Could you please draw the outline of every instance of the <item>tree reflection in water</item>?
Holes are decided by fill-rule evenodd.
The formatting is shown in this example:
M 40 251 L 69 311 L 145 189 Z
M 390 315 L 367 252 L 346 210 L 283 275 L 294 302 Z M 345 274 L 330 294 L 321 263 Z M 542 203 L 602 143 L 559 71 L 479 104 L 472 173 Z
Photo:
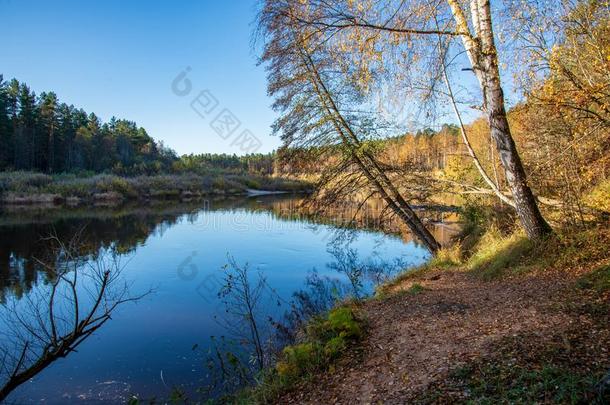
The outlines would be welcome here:
M 207 360 L 211 383 L 202 390 L 209 397 L 217 397 L 224 394 L 229 394 L 242 387 L 256 381 L 256 376 L 266 367 L 273 366 L 283 348 L 288 345 L 298 343 L 309 320 L 330 310 L 342 300 L 361 300 L 372 293 L 375 287 L 407 267 L 408 263 L 401 259 L 389 262 L 375 256 L 362 260 L 352 245 L 354 231 L 342 229 L 336 231 L 328 246 L 328 252 L 332 254 L 334 260 L 326 265 L 328 269 L 333 270 L 336 276 L 320 275 L 316 269 L 312 269 L 306 278 L 304 288 L 293 293 L 289 301 L 282 300 L 267 282 L 265 276 L 259 271 L 250 269 L 247 264 L 241 266 L 229 255 L 229 263 L 224 267 L 225 275 L 219 294 L 222 298 L 224 319 L 220 323 L 228 334 L 217 339 L 212 336 L 212 345 L 208 350 Z M 274 303 L 285 308 L 278 319 L 274 319 Z
M 0 307 L 0 401 L 4 400 L 14 389 L 32 378 L 58 359 L 67 356 L 110 319 L 114 310 L 122 304 L 139 300 L 151 291 L 138 295 L 130 295 L 129 285 L 122 276 L 122 266 L 117 252 L 111 249 L 104 249 L 89 255 L 82 255 L 81 229 L 67 243 L 54 236 L 44 240 L 52 246 L 50 255 L 43 259 L 36 259 L 37 263 L 46 270 L 48 281 L 32 289 L 21 297 L 8 297 Z
M 336 302 L 349 297 L 365 297 L 378 284 L 405 265 L 397 262 L 385 263 L 377 256 L 362 258 L 355 253 L 359 246 L 351 243 L 354 228 L 376 229 L 373 211 L 354 223 L 355 215 L 351 212 L 336 212 L 337 218 L 312 217 L 301 213 L 298 198 L 272 196 L 253 199 L 237 199 L 214 201 L 210 204 L 193 203 L 165 204 L 143 207 L 115 207 L 60 209 L 53 211 L 0 211 L 0 312 L 5 313 L 0 319 L 0 377 L 2 386 L 32 367 L 43 368 L 55 358 L 57 352 L 65 355 L 73 350 L 68 343 L 77 343 L 79 336 L 74 335 L 75 324 L 84 320 L 94 301 L 92 297 L 110 281 L 115 291 L 121 287 L 116 280 L 104 281 L 102 272 L 93 272 L 84 265 L 88 260 L 113 261 L 112 252 L 123 255 L 138 250 L 153 235 L 160 235 L 173 225 L 188 222 L 209 233 L 217 223 L 207 221 L 215 217 L 208 212 L 237 213 L 237 219 L 253 221 L 238 224 L 262 232 L 286 221 L 292 222 L 288 229 L 296 225 L 315 231 L 310 235 L 318 241 L 332 241 L 328 248 L 334 259 L 317 270 L 312 269 L 301 289 L 290 296 L 287 290 L 281 307 L 272 304 L 260 306 L 257 310 L 261 324 L 261 342 L 267 352 L 261 357 L 273 360 L 274 351 L 297 338 L 299 329 L 306 320 L 331 308 Z M 214 357 L 211 373 L 221 372 L 223 363 L 228 372 L 221 378 L 237 373 L 229 388 L 249 380 L 258 367 L 248 361 L 257 353 L 227 332 L 225 338 L 218 336 L 210 346 L 208 341 L 200 346 Z M 78 246 L 73 246 L 70 253 L 48 255 L 48 244 L 55 240 L 41 241 L 54 229 L 58 240 L 68 241 L 75 233 L 80 233 Z M 66 297 L 72 297 L 69 281 L 75 273 L 80 307 L 78 321 L 74 321 L 74 298 L 65 305 L 58 303 Z M 57 328 L 56 337 L 52 339 L 50 312 L 62 319 L 55 323 L 63 325 L 63 329 Z M 109 308 L 116 299 L 106 295 L 100 308 Z M 50 296 L 54 289 L 57 305 L 52 312 L 49 308 Z M 21 325 L 21 333 L 1 324 Z M 290 271 L 290 263 L 284 263 L 280 270 Z M 240 354 L 232 358 L 228 351 Z M 405 242 L 410 240 L 408 235 L 402 235 Z M 265 297 L 264 301 L 275 302 L 272 298 Z M 260 212 L 266 215 L 245 215 Z M 201 384 L 209 382 L 207 375 Z M 282 285 L 271 285 L 281 290 Z M 81 293 L 90 298 L 80 298 Z M 78 232 L 86 224 L 86 230 Z M 85 267 L 75 272 L 78 266 Z M 211 397 L 220 391 L 214 390 Z
M 356 249 L 351 246 L 353 231 L 339 230 L 328 244 L 328 252 L 332 254 L 334 261 L 327 263 L 327 268 L 337 273 L 336 277 L 320 276 L 317 270 L 313 269 L 308 275 L 305 281 L 305 288 L 293 293 L 289 305 L 289 310 L 285 312 L 280 321 L 275 323 L 281 345 L 295 343 L 299 331 L 311 317 L 327 312 L 340 301 L 351 300 L 360 300 L 372 294 L 375 288 L 409 266 L 410 263 L 401 258 L 397 258 L 392 261 L 386 261 L 377 256 L 361 259 Z M 344 276 L 348 281 L 342 280 L 339 276 Z

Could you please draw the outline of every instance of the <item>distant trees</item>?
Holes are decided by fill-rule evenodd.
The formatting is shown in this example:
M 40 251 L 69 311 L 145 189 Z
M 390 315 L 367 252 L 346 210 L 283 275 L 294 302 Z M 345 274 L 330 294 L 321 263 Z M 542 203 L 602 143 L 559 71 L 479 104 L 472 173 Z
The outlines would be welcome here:
M 180 160 L 174 163 L 174 169 L 178 171 L 205 172 L 216 170 L 237 173 L 245 173 L 257 175 L 270 175 L 274 174 L 274 165 L 277 157 L 275 152 L 264 154 L 259 153 L 240 156 L 233 154 L 214 154 L 208 153 L 183 155 Z
M 145 130 L 131 121 L 113 118 L 107 123 L 102 123 L 96 115 L 60 102 L 54 92 L 42 93 L 38 96 L 24 83 L 20 83 L 15 79 L 5 82 L 0 74 L 0 171 L 9 169 L 41 171 L 50 173 L 84 171 L 112 171 L 119 174 L 149 174 L 171 169 L 172 164 L 177 158 L 174 152 L 151 138 Z
M 132 121 L 113 117 L 105 124 L 96 115 L 60 102 L 54 92 L 43 92 L 38 96 L 25 84 L 14 79 L 6 83 L 0 74 L 0 170 L 25 170 L 52 173 L 89 171 L 98 173 L 107 172 L 124 175 L 154 174 L 176 172 L 193 172 L 202 173 L 217 171 L 239 174 L 270 175 L 274 173 L 277 156 L 275 152 L 264 154 L 259 153 L 240 156 L 233 154 L 190 154 L 179 157 L 161 142 L 157 142 L 147 134 L 146 130 Z

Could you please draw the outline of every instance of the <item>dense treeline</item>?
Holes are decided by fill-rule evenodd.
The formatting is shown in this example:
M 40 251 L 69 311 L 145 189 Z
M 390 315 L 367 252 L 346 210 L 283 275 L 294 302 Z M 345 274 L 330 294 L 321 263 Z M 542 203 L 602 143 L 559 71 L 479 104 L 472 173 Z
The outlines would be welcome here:
M 205 172 L 213 170 L 218 170 L 236 173 L 243 173 L 263 175 L 270 175 L 274 173 L 274 164 L 276 157 L 276 153 L 260 154 L 251 154 L 240 156 L 233 154 L 215 154 L 205 153 L 203 154 L 193 154 L 183 155 L 180 160 L 174 163 L 173 167 L 175 171 Z
M 0 75 L 0 169 L 29 170 L 53 173 L 58 172 L 92 171 L 97 172 L 110 171 L 121 174 L 132 173 L 143 174 L 156 173 L 169 169 L 176 158 L 175 153 L 150 137 L 145 129 L 128 120 L 112 118 L 105 124 L 93 113 L 88 114 L 83 110 L 59 101 L 54 92 L 44 92 L 37 96 L 25 83 L 21 83 L 15 79 L 6 83 Z
M 457 154 L 461 153 L 459 137 L 459 128 L 453 124 L 443 124 L 438 131 L 431 128 L 426 128 L 415 133 L 375 140 L 369 140 L 365 142 L 371 150 L 375 150 L 380 155 L 384 155 L 384 162 L 393 167 L 411 167 L 423 172 L 432 172 L 439 169 L 444 169 Z M 325 148 L 333 151 L 334 157 L 325 156 L 321 158 L 324 153 L 320 148 L 279 148 L 274 160 L 274 174 L 284 176 L 316 176 L 321 172 L 321 168 L 335 164 L 342 152 L 339 144 Z
M 113 117 L 105 124 L 94 114 L 59 101 L 54 92 L 46 92 L 36 95 L 26 84 L 14 79 L 7 82 L 0 76 L 0 170 L 21 170 L 51 173 L 78 172 L 111 173 L 125 175 L 133 175 L 190 172 L 203 173 L 218 171 L 243 174 L 270 175 L 274 170 L 275 153 L 239 156 L 228 154 L 191 154 L 178 157 L 174 151 L 149 136 L 144 128 L 131 121 Z

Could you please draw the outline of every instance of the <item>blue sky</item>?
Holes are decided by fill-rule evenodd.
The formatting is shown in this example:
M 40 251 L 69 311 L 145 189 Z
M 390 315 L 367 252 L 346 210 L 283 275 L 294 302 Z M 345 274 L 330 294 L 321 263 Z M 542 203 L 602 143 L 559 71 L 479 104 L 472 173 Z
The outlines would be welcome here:
M 60 100 L 97 114 L 105 121 L 114 116 L 135 121 L 157 139 L 162 140 L 179 153 L 223 152 L 241 154 L 239 147 L 218 136 L 209 125 L 214 116 L 202 118 L 191 109 L 190 101 L 206 88 L 218 99 L 218 106 L 212 115 L 226 107 L 242 122 L 238 132 L 248 128 L 262 143 L 260 152 L 270 151 L 280 146 L 279 138 L 270 136 L 270 126 L 276 114 L 270 109 L 271 100 L 267 97 L 264 68 L 256 65 L 257 52 L 251 45 L 256 0 L 216 1 L 134 1 L 0 0 L 0 35 L 3 45 L 0 71 L 6 79 L 14 78 L 27 83 L 36 93 L 55 90 Z M 192 84 L 192 93 L 181 98 L 172 92 L 172 80 L 187 67 L 191 68 L 188 78 Z

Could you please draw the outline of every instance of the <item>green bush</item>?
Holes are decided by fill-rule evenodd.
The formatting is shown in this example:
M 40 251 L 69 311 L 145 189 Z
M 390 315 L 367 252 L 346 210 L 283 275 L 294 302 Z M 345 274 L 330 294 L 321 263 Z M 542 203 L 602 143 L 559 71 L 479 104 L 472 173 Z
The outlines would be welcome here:
M 361 337 L 362 331 L 360 324 L 356 319 L 352 310 L 347 307 L 338 307 L 329 312 L 327 323 L 328 327 L 335 333 L 344 338 L 351 339 L 357 339 Z
M 324 347 L 324 353 L 326 357 L 330 359 L 334 359 L 340 355 L 347 347 L 347 342 L 345 338 L 341 336 L 337 336 L 327 341 Z
M 281 379 L 292 379 L 301 375 L 318 367 L 321 362 L 321 358 L 322 350 L 320 344 L 311 342 L 288 346 L 283 350 L 282 355 L 283 359 L 276 364 L 276 369 Z
M 324 317 L 317 317 L 311 320 L 307 326 L 305 342 L 285 347 L 280 360 L 276 365 L 277 376 L 286 384 L 288 384 L 302 376 L 327 365 L 345 351 L 349 343 L 360 339 L 363 333 L 361 324 L 350 307 L 339 307 L 332 310 Z

